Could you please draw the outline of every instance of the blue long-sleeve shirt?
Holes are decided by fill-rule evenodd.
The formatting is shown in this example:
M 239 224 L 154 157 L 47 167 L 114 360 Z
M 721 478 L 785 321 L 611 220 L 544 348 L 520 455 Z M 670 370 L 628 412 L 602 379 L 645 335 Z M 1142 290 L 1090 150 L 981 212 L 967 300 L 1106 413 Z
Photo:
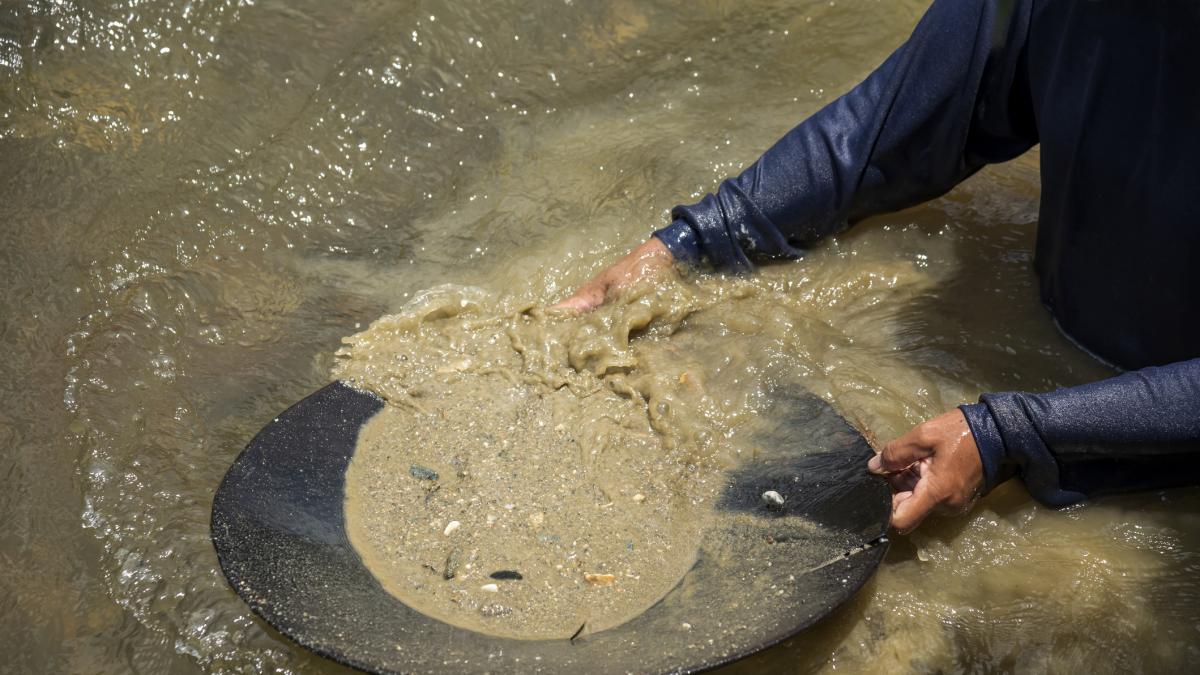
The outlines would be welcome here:
M 980 403 L 962 407 L 980 450 L 987 489 L 1018 473 L 1037 500 L 1060 506 L 1107 491 L 1200 483 L 1200 331 L 1200 3 L 1178 0 L 1144 2 L 1053 0 L 937 0 L 922 19 L 910 39 L 862 83 L 790 131 L 750 167 L 696 204 L 674 208 L 672 224 L 656 233 L 678 260 L 734 271 L 751 269 L 756 261 L 800 258 L 805 246 L 868 215 L 907 207 L 942 194 L 985 165 L 1010 159 L 1041 143 L 1042 189 L 1035 261 L 1043 301 L 1066 333 L 1095 354 L 1123 368 L 1142 368 L 1102 382 L 1043 394 L 1005 393 L 983 395 Z

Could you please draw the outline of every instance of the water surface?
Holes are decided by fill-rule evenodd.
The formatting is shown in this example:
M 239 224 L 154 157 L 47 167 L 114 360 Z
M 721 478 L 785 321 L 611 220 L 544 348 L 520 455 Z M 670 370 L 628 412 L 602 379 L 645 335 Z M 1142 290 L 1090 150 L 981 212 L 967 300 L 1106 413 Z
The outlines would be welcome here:
M 908 35 L 925 2 L 678 1 L 412 2 L 62 0 L 0 4 L 0 337 L 6 350 L 0 399 L 0 634 L 13 672 L 325 672 L 339 669 L 298 649 L 256 620 L 223 581 L 207 533 L 212 493 L 241 446 L 275 413 L 328 380 L 338 341 L 439 282 L 543 301 L 558 298 L 662 224 L 670 206 L 697 198 L 756 156 L 787 129 L 863 77 Z M 1180 671 L 1200 657 L 1200 493 L 1190 490 L 1112 498 L 1058 513 L 1034 506 L 1019 484 L 1008 484 L 963 519 L 933 522 L 895 544 L 882 569 L 858 597 L 815 631 L 734 667 L 733 671 L 894 670 Z M 1031 263 L 1038 177 L 1036 154 L 982 174 L 929 205 L 870 221 L 822 245 L 803 261 L 767 270 L 762 282 L 792 298 L 784 348 L 809 387 L 882 439 L 988 390 L 1052 388 L 1109 374 L 1062 339 L 1037 301 Z

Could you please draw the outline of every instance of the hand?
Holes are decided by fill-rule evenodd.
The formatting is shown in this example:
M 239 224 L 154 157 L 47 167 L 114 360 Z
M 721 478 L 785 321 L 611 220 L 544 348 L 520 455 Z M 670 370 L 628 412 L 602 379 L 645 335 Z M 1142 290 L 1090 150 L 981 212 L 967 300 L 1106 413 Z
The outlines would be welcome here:
M 894 491 L 891 526 L 903 535 L 917 527 L 930 512 L 936 510 L 942 513 L 961 514 L 969 510 L 974 503 L 983 484 L 983 469 L 977 445 L 963 413 L 956 409 L 924 422 L 902 436 L 886 444 L 882 452 L 869 460 L 868 469 L 873 473 L 886 476 Z
M 652 237 L 620 260 L 599 273 L 578 289 L 568 298 L 552 306 L 551 309 L 569 309 L 582 312 L 594 309 L 640 280 L 654 277 L 673 265 L 674 257 L 662 242 L 656 237 Z

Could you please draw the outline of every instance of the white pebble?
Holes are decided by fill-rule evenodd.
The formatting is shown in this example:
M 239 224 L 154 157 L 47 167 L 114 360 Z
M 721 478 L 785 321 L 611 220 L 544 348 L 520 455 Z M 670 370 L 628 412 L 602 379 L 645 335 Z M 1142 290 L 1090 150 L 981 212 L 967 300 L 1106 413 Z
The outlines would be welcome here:
M 448 536 L 457 530 L 462 524 L 458 521 L 452 521 L 447 524 L 444 530 L 444 535 Z
M 643 494 L 639 493 L 634 495 L 633 494 L 632 500 L 639 503 L 644 501 L 645 500 L 645 496 Z
M 488 583 L 490 584 L 485 584 L 480 587 L 480 590 L 488 592 L 498 592 L 498 585 L 493 583 Z
M 783 506 L 785 501 L 784 497 L 774 490 L 769 490 L 764 492 L 761 497 L 763 502 L 769 507 L 776 508 Z

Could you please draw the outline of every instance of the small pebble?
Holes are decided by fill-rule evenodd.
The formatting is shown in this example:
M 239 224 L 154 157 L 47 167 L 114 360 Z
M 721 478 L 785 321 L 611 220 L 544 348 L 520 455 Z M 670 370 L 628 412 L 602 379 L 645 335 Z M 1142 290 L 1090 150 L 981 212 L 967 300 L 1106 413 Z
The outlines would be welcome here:
M 410 475 L 415 478 L 422 480 L 437 480 L 439 476 L 434 470 L 418 465 L 414 464 L 410 466 Z
M 460 528 L 461 524 L 459 521 L 452 521 L 447 524 L 444 530 L 444 535 L 448 536 Z
M 456 547 L 449 553 L 445 562 L 442 575 L 445 580 L 453 579 L 456 575 L 460 562 L 461 554 L 461 550 Z
M 468 358 L 463 358 L 448 364 L 444 364 L 436 369 L 437 374 L 446 374 L 456 372 L 461 372 L 470 367 L 471 362 Z
M 490 584 L 485 584 L 480 587 L 480 590 L 488 592 L 498 592 L 499 588 L 497 584 L 489 583 Z
M 585 573 L 584 576 L 586 581 L 593 584 L 600 585 L 609 585 L 615 582 L 615 575 L 611 574 L 603 574 Z
M 523 575 L 514 570 L 499 570 L 490 574 L 490 578 L 498 580 L 523 580 Z
M 768 508 L 777 509 L 782 507 L 785 502 L 785 498 L 779 493 L 773 490 L 769 490 L 760 495 L 763 502 Z
M 532 527 L 540 527 L 543 523 L 545 518 L 544 513 L 540 512 L 534 512 L 528 517 L 529 522 Z
M 634 495 L 633 494 L 632 500 L 639 503 L 644 501 L 645 500 L 645 496 L 643 494 L 639 493 Z

